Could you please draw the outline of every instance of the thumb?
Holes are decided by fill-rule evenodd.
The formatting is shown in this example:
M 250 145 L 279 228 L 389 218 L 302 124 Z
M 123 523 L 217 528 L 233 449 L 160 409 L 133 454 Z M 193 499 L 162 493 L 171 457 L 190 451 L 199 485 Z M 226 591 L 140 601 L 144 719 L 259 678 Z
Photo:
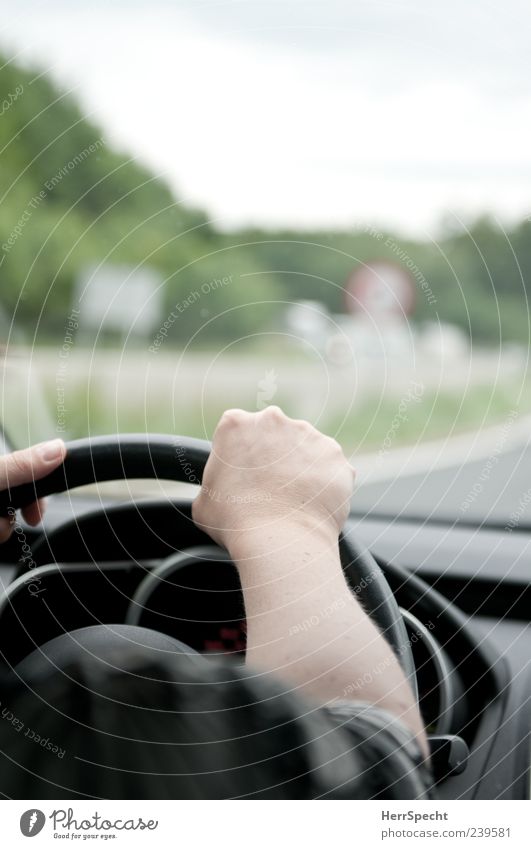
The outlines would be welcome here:
M 66 446 L 60 438 L 52 441 L 42 443 L 32 447 L 14 452 L 0 457 L 0 490 L 37 480 L 47 475 L 63 462 L 66 455 Z

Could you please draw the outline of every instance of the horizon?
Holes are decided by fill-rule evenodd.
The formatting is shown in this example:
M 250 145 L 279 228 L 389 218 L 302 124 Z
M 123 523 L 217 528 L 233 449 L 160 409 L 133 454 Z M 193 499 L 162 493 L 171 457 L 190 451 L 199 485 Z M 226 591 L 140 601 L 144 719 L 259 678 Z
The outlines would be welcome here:
M 511 0 L 511 15 L 503 41 L 499 40 L 497 11 L 484 2 L 477 9 L 460 9 L 455 0 L 442 11 L 436 3 L 411 3 L 398 9 L 358 2 L 266 4 L 262 2 L 202 3 L 133 2 L 106 7 L 98 0 L 88 8 L 72 8 L 60 0 L 30 0 L 0 31 L 0 50 L 24 66 L 37 68 L 78 99 L 84 114 L 101 125 L 106 139 L 116 148 L 129 153 L 166 180 L 181 202 L 202 208 L 222 231 L 244 228 L 343 231 L 374 226 L 416 239 L 438 234 L 448 221 L 463 227 L 486 213 L 506 227 L 530 215 L 527 182 L 531 169 L 531 118 L 527 106 L 531 81 L 531 58 L 516 48 L 531 20 L 531 10 L 517 0 Z M 396 43 L 396 23 L 402 21 L 403 43 Z M 492 63 L 493 44 L 499 53 L 498 63 Z M 432 25 L 435 8 L 439 27 Z

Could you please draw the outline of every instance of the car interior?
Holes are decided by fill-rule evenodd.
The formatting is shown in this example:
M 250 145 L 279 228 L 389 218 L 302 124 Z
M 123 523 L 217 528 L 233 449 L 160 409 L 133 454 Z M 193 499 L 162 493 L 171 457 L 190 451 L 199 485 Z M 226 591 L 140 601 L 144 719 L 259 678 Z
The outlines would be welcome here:
M 510 535 L 494 528 L 457 526 L 441 521 L 368 514 L 356 509 L 355 499 L 339 547 L 347 579 L 395 650 L 418 696 L 420 709 L 428 731 L 438 797 L 444 799 L 530 799 L 530 710 L 531 679 L 528 672 L 530 588 L 526 573 L 531 535 L 523 530 Z M 207 442 L 187 437 L 130 435 L 97 437 L 69 443 L 66 463 L 44 480 L 0 494 L 0 512 L 23 506 L 38 497 L 49 495 L 49 504 L 43 527 L 22 526 L 31 555 L 21 555 L 21 539 L 15 534 L 0 549 L 0 656 L 3 664 L 12 668 L 36 647 L 66 631 L 98 623 L 126 623 L 144 626 L 169 634 L 204 654 L 230 655 L 239 663 L 245 656 L 245 619 L 237 572 L 227 555 L 195 526 L 191 517 L 191 498 L 136 498 L 116 502 L 74 492 L 80 486 L 110 480 L 165 479 L 187 483 L 200 481 L 210 448 Z

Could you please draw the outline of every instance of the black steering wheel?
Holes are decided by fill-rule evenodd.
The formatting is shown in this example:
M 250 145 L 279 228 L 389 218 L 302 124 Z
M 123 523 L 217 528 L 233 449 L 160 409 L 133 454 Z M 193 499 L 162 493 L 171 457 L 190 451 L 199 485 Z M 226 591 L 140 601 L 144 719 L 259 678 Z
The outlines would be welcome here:
M 156 478 L 200 485 L 211 448 L 210 442 L 186 437 L 163 435 L 127 434 L 97 437 L 68 442 L 65 462 L 45 478 L 0 492 L 0 515 L 7 515 L 9 509 L 19 509 L 42 497 L 67 491 L 76 487 L 98 482 L 127 479 L 151 479 Z M 415 669 L 411 648 L 403 618 L 393 594 L 382 571 L 368 550 L 358 545 L 351 534 L 342 534 L 340 538 L 340 553 L 344 571 L 349 583 L 394 650 L 416 693 Z

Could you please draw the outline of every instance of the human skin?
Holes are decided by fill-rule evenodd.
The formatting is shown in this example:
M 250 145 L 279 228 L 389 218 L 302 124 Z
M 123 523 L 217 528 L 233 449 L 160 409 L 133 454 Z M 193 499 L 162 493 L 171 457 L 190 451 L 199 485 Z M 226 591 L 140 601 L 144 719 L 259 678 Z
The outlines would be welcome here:
M 45 477 L 63 462 L 66 454 L 66 448 L 64 443 L 61 439 L 57 439 L 4 455 L 0 457 L 0 491 Z M 43 501 L 38 501 L 29 505 L 22 510 L 22 514 L 29 525 L 37 525 L 41 521 L 45 506 Z M 0 518 L 0 543 L 6 542 L 12 533 L 15 520 L 14 516 L 10 518 Z
M 253 669 L 282 679 L 294 690 L 322 704 L 351 699 L 379 706 L 400 719 L 416 736 L 426 756 L 428 752 L 425 730 L 411 689 L 392 650 L 349 587 L 341 568 L 338 538 L 349 512 L 354 474 L 339 445 L 306 422 L 289 419 L 277 406 L 255 413 L 231 409 L 223 415 L 214 434 L 212 452 L 205 469 L 202 490 L 193 505 L 193 520 L 217 543 L 227 549 L 238 570 L 243 591 L 247 622 L 247 662 Z

